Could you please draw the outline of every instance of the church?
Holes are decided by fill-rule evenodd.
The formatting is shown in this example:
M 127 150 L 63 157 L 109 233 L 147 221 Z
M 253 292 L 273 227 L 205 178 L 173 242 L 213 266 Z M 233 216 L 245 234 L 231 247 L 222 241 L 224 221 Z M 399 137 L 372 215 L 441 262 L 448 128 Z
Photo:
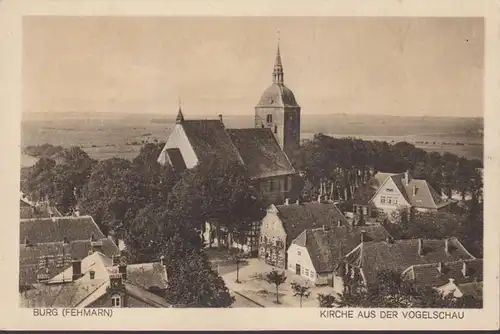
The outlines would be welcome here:
M 284 74 L 279 45 L 278 45 L 272 76 L 272 83 L 263 93 L 258 103 L 255 107 L 255 123 L 253 128 L 231 129 L 225 127 L 222 115 L 217 119 L 210 120 L 204 119 L 191 120 L 185 118 L 182 111 L 179 107 L 176 123 L 158 158 L 158 162 L 163 165 L 169 164 L 177 171 L 193 168 L 201 161 L 215 155 L 223 156 L 246 165 L 256 185 L 262 192 L 267 204 L 283 204 L 286 198 L 295 198 L 295 190 L 292 186 L 296 173 L 287 155 L 300 146 L 300 115 L 301 109 L 296 100 L 294 94 L 284 83 Z

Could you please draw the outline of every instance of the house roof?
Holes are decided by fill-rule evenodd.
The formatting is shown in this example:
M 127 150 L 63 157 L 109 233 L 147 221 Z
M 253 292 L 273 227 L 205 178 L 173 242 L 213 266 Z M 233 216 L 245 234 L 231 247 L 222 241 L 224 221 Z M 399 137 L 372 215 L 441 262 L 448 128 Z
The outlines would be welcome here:
M 347 225 L 347 220 L 334 203 L 306 202 L 305 203 L 297 204 L 279 205 L 275 206 L 279 218 L 287 235 L 287 240 L 291 241 L 298 237 L 304 230 L 309 229 L 322 227 L 324 226 L 328 228 L 338 226 L 340 220 L 340 225 Z
M 46 243 L 39 243 L 29 246 L 22 244 L 20 246 L 20 254 L 19 258 L 20 264 L 19 282 L 20 286 L 25 286 L 37 283 L 37 274 L 46 274 L 51 277 L 60 273 L 71 266 L 72 259 L 83 259 L 87 257 L 89 253 L 93 252 L 97 248 L 93 248 L 91 240 L 79 240 L 77 241 L 72 241 L 67 244 L 62 242 Z M 100 251 L 107 256 L 119 255 L 120 251 L 113 241 L 108 239 L 101 239 L 102 247 L 100 247 Z
M 384 227 L 380 225 L 372 225 L 370 226 L 349 226 L 333 227 L 329 229 L 308 229 L 301 233 L 292 243 L 296 244 L 303 247 L 306 247 L 316 272 L 321 273 L 334 271 L 335 267 L 340 263 L 342 258 L 359 244 L 362 239 L 364 242 L 375 241 L 382 241 L 391 236 Z
M 471 259 L 462 261 L 446 262 L 441 263 L 441 273 L 439 270 L 439 263 L 433 263 L 412 265 L 403 272 L 403 277 L 418 286 L 425 286 L 438 287 L 444 285 L 452 279 L 458 284 L 466 283 L 483 280 L 483 259 Z M 464 262 L 466 266 L 466 275 L 465 277 L 463 271 Z
M 412 206 L 431 209 L 439 209 L 449 204 L 449 202 L 441 198 L 439 195 L 426 180 L 410 178 L 409 176 L 407 185 L 405 181 L 405 173 L 384 173 L 380 172 L 375 175 L 366 183 L 356 189 L 354 196 L 353 204 L 368 204 L 369 202 L 381 187 L 389 178 L 392 179 L 398 189 L 408 203 Z
M 107 289 L 110 285 L 110 277 L 116 274 L 118 268 L 113 266 L 111 258 L 100 252 L 95 252 L 83 259 L 81 263 L 82 276 L 76 280 L 72 280 L 72 267 L 67 268 L 64 272 L 57 275 L 48 280 L 46 284 L 35 284 L 32 289 L 25 291 L 21 293 L 21 305 L 25 307 L 86 307 L 107 293 Z M 152 287 L 166 287 L 166 272 L 164 266 L 154 263 L 146 263 L 127 266 L 127 278 L 122 282 L 127 293 L 154 307 L 170 307 L 166 300 L 146 290 Z M 90 278 L 90 271 L 94 271 L 94 277 Z M 142 275 L 147 277 L 140 277 Z
M 483 282 L 471 282 L 469 283 L 457 284 L 457 287 L 463 295 L 464 296 L 470 296 L 477 300 L 482 300 L 483 298 Z
M 105 236 L 94 221 L 91 216 L 81 216 L 77 217 L 62 217 L 44 218 L 22 219 L 20 222 L 20 242 L 24 244 L 27 239 L 30 243 L 36 243 L 59 242 L 65 240 L 70 241 L 91 239 L 93 235 L 94 239 L 103 239 Z
M 225 128 L 223 123 L 219 120 L 184 120 L 181 124 L 191 145 L 199 160 L 205 160 L 214 156 L 220 156 L 232 161 L 237 161 L 241 162 L 241 158 L 238 152 Z
M 351 265 L 361 268 L 365 279 L 366 283 L 371 283 L 375 281 L 377 273 L 382 270 L 393 270 L 402 273 L 404 270 L 413 265 L 443 262 L 451 262 L 463 259 L 476 259 L 464 247 L 456 237 L 448 239 L 449 250 L 448 255 L 445 251 L 445 246 L 446 240 L 422 240 L 423 253 L 420 256 L 418 252 L 419 246 L 419 239 L 394 240 L 391 242 L 367 242 L 361 243 L 352 251 L 346 255 L 346 261 Z
M 227 129 L 228 132 L 244 163 L 248 168 L 250 175 L 255 178 L 262 178 L 281 175 L 288 175 L 296 173 L 286 154 L 281 148 L 275 138 L 271 130 L 267 128 L 249 128 L 247 129 Z

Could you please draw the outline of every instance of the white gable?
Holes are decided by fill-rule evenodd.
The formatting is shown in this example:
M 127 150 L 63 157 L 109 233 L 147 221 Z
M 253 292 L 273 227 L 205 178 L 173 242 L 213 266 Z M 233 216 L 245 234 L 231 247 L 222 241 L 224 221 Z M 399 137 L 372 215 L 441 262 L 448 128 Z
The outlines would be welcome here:
M 388 177 L 384 183 L 379 188 L 376 193 L 370 201 L 370 203 L 374 204 L 376 208 L 386 209 L 390 210 L 395 209 L 401 206 L 410 206 L 410 205 L 395 183 L 392 177 Z
M 168 159 L 166 151 L 167 149 L 178 148 L 181 153 L 187 168 L 189 169 L 195 167 L 198 163 L 198 159 L 181 124 L 176 124 L 169 137 L 158 159 L 158 162 L 163 165 L 168 164 Z

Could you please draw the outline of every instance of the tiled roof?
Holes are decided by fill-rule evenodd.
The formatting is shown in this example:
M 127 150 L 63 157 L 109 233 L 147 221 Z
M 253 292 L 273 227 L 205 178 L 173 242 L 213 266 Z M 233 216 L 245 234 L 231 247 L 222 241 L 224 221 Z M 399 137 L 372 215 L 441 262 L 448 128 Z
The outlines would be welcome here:
M 444 285 L 452 278 L 458 284 L 483 280 L 483 259 L 472 259 L 470 260 L 438 263 L 434 263 L 414 265 L 406 269 L 403 273 L 404 278 L 413 282 L 418 286 L 423 286 L 438 287 Z M 463 271 L 464 262 L 466 266 L 466 275 L 465 277 Z M 438 269 L 441 264 L 441 273 Z
M 334 271 L 335 267 L 341 262 L 342 257 L 351 251 L 359 244 L 361 240 L 365 242 L 386 240 L 390 235 L 382 225 L 373 225 L 371 226 L 349 226 L 333 227 L 329 229 L 308 229 L 301 233 L 293 242 L 294 243 L 307 248 L 310 257 L 315 269 L 319 273 L 330 272 Z M 363 239 L 361 237 L 363 234 Z
M 225 128 L 223 123 L 219 120 L 184 120 L 181 124 L 192 147 L 200 161 L 206 160 L 215 156 L 223 157 L 231 161 L 237 161 L 242 162 L 238 152 Z
M 24 286 L 37 283 L 37 274 L 47 274 L 52 277 L 62 272 L 66 269 L 71 266 L 72 259 L 82 259 L 88 256 L 94 249 L 90 240 L 70 241 L 67 245 L 62 242 L 48 243 L 40 243 L 29 246 L 22 244 L 20 246 L 20 267 L 19 282 L 20 286 Z M 108 256 L 119 255 L 120 251 L 113 241 L 106 239 L 101 239 L 102 247 L 100 251 Z
M 170 149 L 166 149 L 166 152 L 168 156 L 170 162 L 174 170 L 178 171 L 176 172 L 181 172 L 185 170 L 186 169 L 186 165 L 183 157 L 181 151 L 177 148 L 172 148 Z
M 250 128 L 246 129 L 226 129 L 250 173 L 255 178 L 261 178 L 282 175 L 288 175 L 296 173 L 288 158 L 279 145 L 270 129 L 264 128 Z
M 66 308 L 75 307 L 85 300 L 90 295 L 96 291 L 102 286 L 106 284 L 106 280 L 93 280 L 62 284 L 53 285 L 39 284 L 32 289 L 20 293 L 20 306 L 25 308 L 48 307 L 55 307 Z
M 84 258 L 81 262 L 81 270 L 82 276 L 75 280 L 72 279 L 73 272 L 72 265 L 61 273 L 49 279 L 46 284 L 34 284 L 30 290 L 21 293 L 21 306 L 26 307 L 87 307 L 106 293 L 110 282 L 110 277 L 117 274 L 119 268 L 113 265 L 111 258 L 100 252 L 94 252 Z M 123 282 L 126 292 L 153 307 L 170 307 L 166 300 L 147 290 L 154 287 L 162 289 L 166 289 L 166 274 L 165 267 L 158 263 L 146 263 L 142 264 L 135 264 L 127 266 L 127 277 Z M 90 276 L 90 271 L 94 271 L 94 278 Z
M 91 216 L 80 216 L 78 217 L 63 217 L 45 218 L 23 219 L 20 222 L 20 242 L 24 244 L 27 239 L 30 243 L 36 243 L 59 242 L 65 240 L 70 241 L 90 239 L 94 236 L 94 238 L 99 239 L 106 238 L 94 221 Z
M 475 259 L 463 246 L 456 237 L 448 239 L 449 254 L 445 253 L 445 240 L 422 240 L 423 252 L 420 256 L 418 252 L 419 244 L 418 239 L 403 240 L 395 240 L 391 242 L 367 242 L 361 243 L 350 253 L 346 257 L 347 262 L 352 265 L 361 268 L 367 283 L 369 284 L 375 281 L 377 272 L 383 270 L 393 270 L 402 273 L 404 270 L 413 265 L 443 262 L 451 262 L 463 259 Z
M 308 202 L 299 204 L 277 205 L 278 214 L 287 235 L 287 239 L 291 241 L 301 234 L 304 230 L 309 229 L 323 227 L 331 228 L 337 226 L 339 221 L 341 225 L 347 225 L 347 220 L 346 219 L 336 206 L 335 204 L 331 203 Z
M 457 287 L 463 295 L 464 296 L 470 296 L 477 300 L 482 300 L 483 298 L 483 282 L 470 282 L 472 283 L 468 283 L 458 284 Z

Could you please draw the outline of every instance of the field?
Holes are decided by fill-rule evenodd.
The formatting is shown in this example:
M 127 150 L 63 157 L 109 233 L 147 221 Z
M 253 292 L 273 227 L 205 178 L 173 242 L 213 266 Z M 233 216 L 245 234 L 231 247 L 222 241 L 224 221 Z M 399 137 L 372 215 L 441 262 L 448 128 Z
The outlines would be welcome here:
M 45 143 L 64 146 L 81 146 L 92 158 L 105 159 L 112 157 L 131 158 L 135 157 L 145 142 L 166 141 L 175 121 L 162 115 L 151 115 L 129 114 L 125 115 L 98 113 L 41 113 L 23 115 L 22 132 L 22 146 L 37 145 Z M 479 118 L 442 118 L 387 116 L 368 116 L 337 114 L 325 116 L 312 116 L 302 113 L 302 139 L 311 139 L 315 133 L 322 133 L 337 137 L 355 137 L 367 140 L 378 140 L 392 143 L 407 141 L 428 151 L 449 152 L 461 156 L 482 160 L 483 150 L 483 120 Z M 252 127 L 253 117 L 249 116 L 224 116 L 224 124 L 230 128 Z M 29 158 L 23 156 L 23 164 L 30 164 Z M 200 118 L 215 118 L 218 116 L 206 116 Z

